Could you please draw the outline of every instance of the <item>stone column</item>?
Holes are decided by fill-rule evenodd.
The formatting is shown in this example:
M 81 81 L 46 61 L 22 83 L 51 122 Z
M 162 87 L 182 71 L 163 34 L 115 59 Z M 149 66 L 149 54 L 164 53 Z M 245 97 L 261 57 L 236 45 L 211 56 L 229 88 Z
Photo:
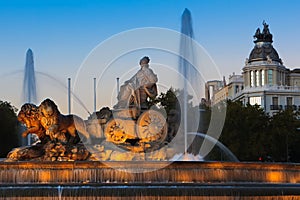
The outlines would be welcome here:
M 277 70 L 273 70 L 273 85 L 279 85 L 278 82 L 278 74 Z
M 260 73 L 261 73 L 261 84 L 262 86 L 266 85 L 266 73 L 265 69 L 262 69 Z
M 250 86 L 250 75 L 249 70 L 245 69 L 244 70 L 243 75 L 245 88 Z

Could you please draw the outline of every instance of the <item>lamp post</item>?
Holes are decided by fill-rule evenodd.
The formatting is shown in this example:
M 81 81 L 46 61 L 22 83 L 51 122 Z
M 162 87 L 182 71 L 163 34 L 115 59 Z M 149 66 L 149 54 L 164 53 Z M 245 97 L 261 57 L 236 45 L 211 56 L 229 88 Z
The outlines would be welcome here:
M 96 112 L 96 78 L 92 79 L 94 80 L 94 112 Z
M 70 116 L 71 113 L 71 78 L 68 78 L 68 112 Z
M 117 82 L 117 96 L 119 93 L 119 77 L 116 78 Z

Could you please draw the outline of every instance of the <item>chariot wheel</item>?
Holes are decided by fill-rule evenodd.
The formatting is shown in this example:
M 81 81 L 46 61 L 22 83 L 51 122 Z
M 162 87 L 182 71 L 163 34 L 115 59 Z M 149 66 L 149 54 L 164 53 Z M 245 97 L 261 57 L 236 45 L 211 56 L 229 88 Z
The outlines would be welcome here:
M 116 144 L 120 144 L 125 142 L 127 138 L 126 131 L 126 123 L 124 120 L 120 119 L 111 119 L 107 124 L 104 131 L 105 135 L 105 136 L 107 140 L 108 141 L 112 142 Z
M 141 142 L 146 143 L 150 143 L 154 142 L 157 143 L 161 143 L 166 139 L 167 135 L 167 125 L 166 118 L 164 115 L 157 111 L 153 110 L 148 110 L 143 113 L 142 113 L 138 119 L 136 128 L 138 137 L 141 139 Z

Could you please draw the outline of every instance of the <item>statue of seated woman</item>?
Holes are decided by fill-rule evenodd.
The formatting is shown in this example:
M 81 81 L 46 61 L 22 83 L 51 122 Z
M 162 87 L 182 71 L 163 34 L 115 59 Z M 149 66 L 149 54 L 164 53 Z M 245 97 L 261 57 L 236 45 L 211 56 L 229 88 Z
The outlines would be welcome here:
M 120 91 L 118 95 L 118 103 L 113 107 L 116 109 L 122 109 L 126 108 L 137 107 L 140 109 L 147 109 L 147 97 L 154 98 L 157 96 L 157 88 L 156 84 L 158 80 L 156 75 L 149 67 L 149 63 L 150 61 L 149 57 L 146 56 L 141 59 L 139 63 L 141 67 L 139 71 L 130 79 L 126 81 L 125 82 L 120 88 Z

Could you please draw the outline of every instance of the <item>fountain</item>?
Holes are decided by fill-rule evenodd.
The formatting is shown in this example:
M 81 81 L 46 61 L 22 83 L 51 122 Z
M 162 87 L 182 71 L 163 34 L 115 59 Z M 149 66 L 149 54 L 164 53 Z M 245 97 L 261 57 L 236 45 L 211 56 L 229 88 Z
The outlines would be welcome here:
M 36 82 L 34 66 L 33 53 L 31 49 L 28 49 L 26 55 L 25 71 L 23 85 L 23 101 L 29 103 L 35 103 L 36 99 L 37 101 L 36 88 Z M 30 135 L 27 138 L 27 145 L 30 145 L 32 139 Z
M 187 115 L 188 93 L 187 82 L 190 81 L 194 81 L 189 79 L 194 79 L 193 66 L 185 59 L 189 58 L 190 60 L 194 60 L 194 55 L 192 43 L 193 35 L 192 23 L 190 11 L 187 9 L 185 9 L 182 16 L 182 20 L 181 33 L 184 34 L 181 38 L 180 43 L 180 55 L 182 56 L 179 61 L 179 70 L 183 76 L 184 80 L 183 81 L 183 96 L 181 101 L 183 106 L 183 114 L 181 118 L 183 122 L 183 131 L 185 143 L 184 150 L 185 155 L 187 152 L 187 125 L 188 127 L 187 120 L 188 122 Z
M 146 98 L 157 95 L 155 74 L 148 69 L 149 58 L 145 57 L 140 60 L 141 70 L 145 69 L 148 75 L 144 77 L 140 71 L 122 86 L 119 95 L 117 104 L 112 109 L 105 107 L 85 121 L 74 115 L 64 115 L 60 113 L 57 105 L 50 99 L 46 99 L 38 106 L 31 103 L 27 103 L 23 105 L 18 115 L 18 120 L 26 125 L 27 129 L 23 134 L 36 133 L 41 141 L 37 144 L 13 150 L 5 161 L 0 163 L 0 199 L 221 199 L 230 199 L 234 198 L 245 199 L 293 199 L 297 199 L 300 195 L 300 165 L 296 164 L 236 162 L 236 158 L 228 153 L 233 159 L 231 162 L 185 161 L 172 161 L 176 152 L 169 145 L 173 138 L 168 134 L 174 129 L 183 134 L 185 142 L 184 153 L 187 154 L 188 135 L 203 138 L 203 144 L 209 147 L 211 143 L 228 152 L 226 148 L 215 139 L 207 134 L 193 132 L 189 133 L 186 129 L 188 121 L 186 117 L 183 128 L 175 126 L 179 122 L 170 120 L 172 112 L 165 113 L 154 106 L 146 104 Z M 205 159 L 208 150 L 201 147 L 198 155 Z M 142 87 L 135 83 L 140 83 L 139 78 L 147 83 Z M 183 73 L 184 79 L 188 81 L 187 74 Z M 189 15 L 189 11 L 186 10 L 183 16 Z M 187 92 L 183 98 L 186 104 Z M 185 81 L 184 86 L 191 84 Z M 212 127 L 208 131 L 216 130 Z
M 26 55 L 25 71 L 23 87 L 23 101 L 29 103 L 35 103 L 36 99 L 37 101 L 36 88 L 36 81 L 35 77 L 34 66 L 33 53 L 31 49 L 28 49 Z

